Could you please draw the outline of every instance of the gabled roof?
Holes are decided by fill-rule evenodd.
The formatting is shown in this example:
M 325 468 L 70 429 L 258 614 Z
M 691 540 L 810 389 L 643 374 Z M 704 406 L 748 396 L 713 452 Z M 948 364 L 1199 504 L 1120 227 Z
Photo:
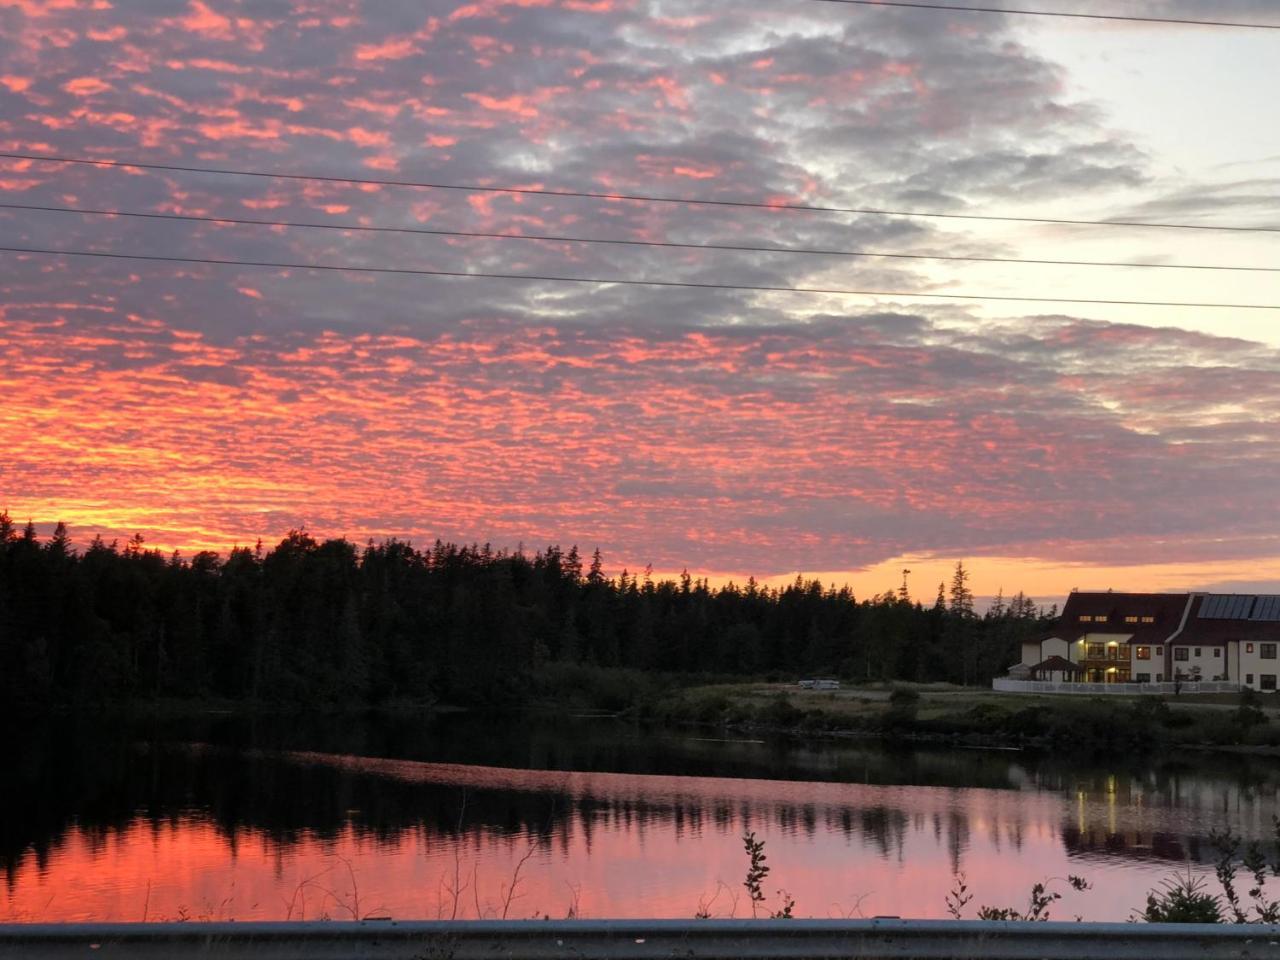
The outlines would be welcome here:
M 1162 644 L 1178 630 L 1191 594 L 1091 592 L 1074 592 L 1067 599 L 1055 636 L 1072 642 L 1092 633 L 1131 634 L 1130 644 Z M 1139 617 L 1138 623 L 1127 623 L 1125 617 Z M 1152 618 L 1152 623 L 1141 622 L 1144 617 Z
M 1043 672 L 1062 672 L 1075 674 L 1082 673 L 1084 668 L 1059 656 L 1052 656 L 1044 661 L 1029 668 L 1032 673 Z
M 1136 645 L 1159 645 L 1163 644 L 1221 646 L 1232 640 L 1280 642 L 1280 596 L 1252 595 L 1162 593 L 1072 592 L 1064 606 L 1061 619 L 1047 637 L 1075 642 L 1090 634 L 1127 635 L 1126 642 Z M 1138 623 L 1126 622 L 1128 617 L 1138 617 Z M 1142 622 L 1149 617 L 1153 622 Z

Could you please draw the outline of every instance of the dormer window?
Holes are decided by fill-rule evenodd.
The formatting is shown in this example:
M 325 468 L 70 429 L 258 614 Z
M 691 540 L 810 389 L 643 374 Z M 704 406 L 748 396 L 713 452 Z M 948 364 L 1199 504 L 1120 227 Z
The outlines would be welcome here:
M 1139 622 L 1139 617 L 1135 615 L 1136 616 L 1125 616 L 1125 623 L 1130 624 L 1135 624 Z
M 1156 618 L 1153 616 L 1143 616 L 1140 621 L 1145 624 L 1153 624 L 1156 622 Z

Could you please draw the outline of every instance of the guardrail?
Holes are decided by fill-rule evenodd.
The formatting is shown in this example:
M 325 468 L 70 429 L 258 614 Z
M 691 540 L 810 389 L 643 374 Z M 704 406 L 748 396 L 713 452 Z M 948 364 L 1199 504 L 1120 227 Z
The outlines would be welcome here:
M 1007 678 L 995 678 L 992 682 L 993 691 L 1002 692 L 1100 696 L 1113 695 L 1161 695 L 1213 693 L 1239 693 L 1242 686 L 1237 682 L 1215 681 L 1183 682 L 1179 686 L 1171 682 L 1153 683 L 1115 683 L 1109 684 L 1019 680 Z
M 885 920 L 865 921 L 658 921 L 366 922 L 0 925 L 0 958 L 43 960 L 115 958 L 217 958 L 227 960 L 574 960 L 833 960 L 844 957 L 868 960 L 1148 960 L 1216 960 L 1280 956 L 1280 926 L 963 922 Z

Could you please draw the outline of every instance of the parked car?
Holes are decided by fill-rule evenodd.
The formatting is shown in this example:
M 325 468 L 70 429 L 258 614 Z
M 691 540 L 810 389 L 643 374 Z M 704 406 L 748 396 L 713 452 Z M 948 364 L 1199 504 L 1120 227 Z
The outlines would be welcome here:
M 811 679 L 803 679 L 798 682 L 797 686 L 802 689 L 814 689 L 816 686 L 818 681 Z
M 817 690 L 837 690 L 842 686 L 838 680 L 827 678 L 816 680 L 813 688 Z

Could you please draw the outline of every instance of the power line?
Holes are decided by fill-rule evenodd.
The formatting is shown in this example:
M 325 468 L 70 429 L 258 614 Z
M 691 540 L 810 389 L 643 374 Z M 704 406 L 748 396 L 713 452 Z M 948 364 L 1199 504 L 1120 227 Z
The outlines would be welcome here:
M 852 296 L 918 298 L 949 300 L 1188 308 L 1257 310 L 1280 310 L 1280 305 L 1078 298 L 1064 297 L 1025 297 L 1021 296 L 822 288 L 620 278 L 592 278 L 555 275 L 540 275 L 453 271 L 417 268 L 368 267 L 346 265 L 171 256 L 9 246 L 0 246 L 0 252 L 37 255 L 62 256 L 170 263 L 379 274 L 603 285 L 628 285 L 633 286 Z
M 769 253 L 859 258 L 880 258 L 925 261 L 1064 266 L 1280 273 L 1280 267 L 1156 263 L 1131 261 L 1092 261 L 920 254 L 765 245 L 703 243 L 588 237 L 566 235 L 526 234 L 336 223 L 149 212 L 13 203 L 0 203 L 0 209 L 187 222 L 334 230 L 332 231 L 417 235 L 474 239 L 490 239 L 740 252 Z
M 1162 17 L 1087 13 L 959 5 L 952 5 L 904 0 L 813 0 L 811 1 L 862 6 L 918 9 L 934 11 L 953 11 L 969 13 L 995 14 L 1088 20 L 1214 27 L 1229 27 L 1249 29 L 1280 30 L 1280 24 L 1204 20 Z
M 1280 273 L 1280 266 L 1235 266 L 1216 264 L 1152 264 L 1148 262 L 1117 260 L 1045 260 L 1034 257 L 989 257 L 949 255 L 934 253 L 891 253 L 869 250 L 836 250 L 820 247 L 785 247 L 743 243 L 683 243 L 675 241 L 641 241 L 608 237 L 577 237 L 540 233 L 491 233 L 484 230 L 447 230 L 422 227 L 371 227 L 365 224 L 341 223 L 320 223 L 314 220 L 268 220 L 243 216 L 199 216 L 195 214 L 170 214 L 133 210 L 99 210 L 80 207 L 33 204 L 0 204 L 0 210 L 20 210 L 92 216 L 125 216 L 136 219 L 185 221 L 189 223 L 233 224 L 251 227 L 287 227 L 357 233 L 393 233 L 429 237 L 457 237 L 469 239 L 498 239 L 547 243 L 589 243 L 613 246 L 672 248 L 676 250 L 711 250 L 744 253 L 794 253 L 798 255 L 844 257 L 880 257 L 890 260 L 925 260 L 974 264 L 1019 264 L 1045 266 L 1111 266 L 1149 270 L 1228 270 L 1243 273 Z
M 540 196 L 785 211 L 895 217 L 1079 226 L 1099 226 L 1280 234 L 1280 226 L 1211 225 L 1169 222 L 1068 219 L 892 210 L 888 209 L 843 207 L 639 194 L 607 193 L 522 187 L 483 185 L 273 172 L 235 168 L 210 167 L 18 153 L 0 152 L 0 158 L 92 166 L 249 177 L 283 180 L 397 187 L 484 193 Z

